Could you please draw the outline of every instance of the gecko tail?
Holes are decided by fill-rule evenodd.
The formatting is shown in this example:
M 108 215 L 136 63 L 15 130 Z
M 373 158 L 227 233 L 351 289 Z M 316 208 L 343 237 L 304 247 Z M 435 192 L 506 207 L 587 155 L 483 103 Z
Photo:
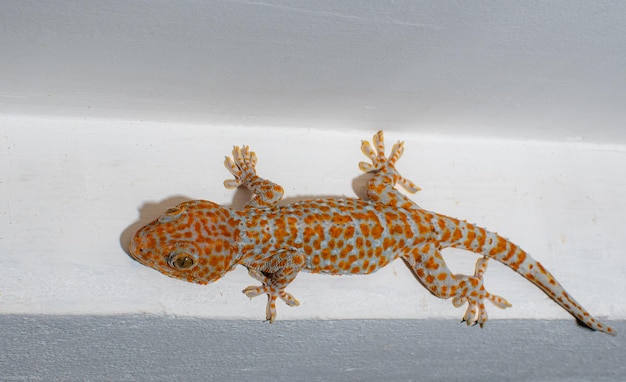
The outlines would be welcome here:
M 597 320 L 570 295 L 549 271 L 539 262 L 534 259 L 518 246 L 507 239 L 496 234 L 496 245 L 489 250 L 483 251 L 485 255 L 498 261 L 506 265 L 531 282 L 540 289 L 554 301 L 569 313 L 580 323 L 591 329 L 613 335 L 616 335 L 615 330 Z
M 612 335 L 617 335 L 615 330 L 596 319 L 569 294 L 549 271 L 518 246 L 507 239 L 495 233 L 462 221 L 456 221 L 457 227 L 461 232 L 461 239 L 453 240 L 449 242 L 450 246 L 475 252 L 496 260 L 506 265 L 531 282 L 540 289 L 554 301 L 574 317 L 578 322 L 591 329 Z

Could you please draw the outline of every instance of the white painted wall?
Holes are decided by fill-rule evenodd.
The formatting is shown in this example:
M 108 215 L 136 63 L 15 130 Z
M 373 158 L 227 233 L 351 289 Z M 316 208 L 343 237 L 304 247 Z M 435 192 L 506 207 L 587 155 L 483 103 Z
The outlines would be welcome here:
M 248 301 L 239 291 L 253 282 L 241 268 L 211 286 L 198 286 L 170 279 L 131 260 L 122 249 L 135 229 L 178 201 L 198 197 L 231 205 L 234 195 L 220 186 L 228 175 L 221 162 L 234 144 L 249 144 L 259 153 L 259 172 L 283 185 L 288 197 L 354 194 L 353 183 L 358 176 L 359 142 L 384 127 L 389 141 L 406 140 L 407 151 L 398 168 L 425 190 L 414 197 L 422 207 L 482 224 L 511 238 L 543 262 L 590 312 L 613 319 L 626 317 L 626 259 L 622 253 L 626 174 L 626 110 L 625 5 L 620 2 L 389 2 L 372 1 L 310 2 L 185 1 L 48 2 L 3 1 L 0 7 L 0 312 L 70 314 L 153 313 L 262 319 L 265 300 Z M 301 274 L 290 289 L 303 305 L 292 309 L 279 305 L 279 318 L 458 317 L 464 312 L 427 294 L 400 262 L 368 277 L 337 277 Z M 490 310 L 491 317 L 568 317 L 540 292 L 511 271 L 493 263 L 487 275 L 487 287 L 514 303 L 509 311 Z M 471 272 L 475 257 L 449 252 L 447 257 L 454 271 Z
M 99 2 L 3 0 L 0 4 L 0 112 L 137 120 L 152 120 L 219 125 L 377 129 L 381 127 L 440 134 L 563 140 L 569 138 L 597 142 L 626 142 L 624 101 L 626 97 L 626 2 L 616 1 L 576 0 L 538 1 L 460 1 L 320 0 L 316 1 L 176 0 L 115 0 Z
M 259 173 L 284 185 L 288 197 L 354 194 L 353 183 L 358 185 L 361 138 L 368 139 L 372 132 L 214 127 L 159 123 L 2 117 L 2 179 L 0 283 L 0 310 L 6 313 L 161 313 L 228 318 L 263 318 L 265 301 L 262 297 L 251 302 L 239 292 L 253 282 L 241 268 L 211 286 L 198 286 L 168 278 L 131 260 L 123 251 L 130 236 L 139 227 L 181 200 L 206 198 L 227 205 L 233 203 L 233 193 L 221 187 L 228 174 L 221 163 L 233 144 L 250 144 L 259 154 Z M 398 168 L 425 189 L 413 198 L 424 208 L 474 221 L 507 235 L 541 260 L 593 314 L 624 318 L 624 271 L 626 263 L 622 250 L 626 154 L 624 146 L 573 143 L 565 144 L 502 140 L 448 139 L 389 131 L 388 140 L 406 139 L 406 153 Z M 303 302 L 301 308 L 279 307 L 280 318 L 459 317 L 463 313 L 429 295 L 399 261 L 376 274 L 365 277 L 337 277 L 301 274 L 289 290 Z M 485 280 L 492 292 L 506 296 L 515 306 L 508 313 L 490 309 L 493 317 L 566 317 L 541 293 L 510 270 L 493 263 Z M 475 255 L 448 254 L 453 271 L 471 273 Z

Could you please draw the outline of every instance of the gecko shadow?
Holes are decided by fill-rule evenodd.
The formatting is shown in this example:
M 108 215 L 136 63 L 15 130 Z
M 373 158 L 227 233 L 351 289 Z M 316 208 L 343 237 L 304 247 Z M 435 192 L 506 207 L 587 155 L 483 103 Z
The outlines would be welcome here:
M 128 248 L 131 240 L 135 233 L 141 228 L 159 217 L 164 211 L 181 203 L 187 201 L 192 200 L 191 198 L 180 195 L 169 197 L 159 202 L 146 202 L 138 209 L 139 213 L 139 219 L 125 228 L 121 233 L 119 238 L 120 246 L 128 256 L 132 259 Z

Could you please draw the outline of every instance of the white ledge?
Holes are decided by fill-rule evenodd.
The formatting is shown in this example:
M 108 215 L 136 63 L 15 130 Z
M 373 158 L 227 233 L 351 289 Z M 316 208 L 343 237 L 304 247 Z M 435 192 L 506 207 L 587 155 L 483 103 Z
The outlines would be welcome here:
M 208 199 L 224 205 L 239 205 L 246 202 L 221 184 L 229 175 L 222 163 L 234 144 L 249 144 L 259 154 L 258 173 L 283 185 L 288 199 L 329 195 L 353 196 L 361 174 L 356 164 L 364 158 L 359 149 L 361 139 L 370 139 L 374 131 L 342 131 L 211 127 L 161 123 L 4 117 L 0 118 L 3 139 L 0 223 L 2 254 L 0 258 L 0 308 L 2 313 L 86 314 L 170 314 L 217 318 L 263 318 L 265 298 L 247 299 L 240 290 L 256 282 L 240 267 L 212 285 L 202 286 L 171 279 L 132 260 L 125 252 L 129 238 L 137 229 L 183 199 Z M 411 197 L 424 208 L 480 224 L 511 238 L 546 266 L 579 302 L 597 317 L 626 318 L 626 308 L 618 297 L 626 294 L 624 271 L 626 262 L 621 244 L 626 176 L 626 150 L 619 146 L 591 145 L 455 138 L 450 140 L 388 130 L 387 141 L 405 140 L 406 151 L 396 168 L 424 189 Z M 303 304 L 296 308 L 278 305 L 278 319 L 351 318 L 460 318 L 464 311 L 453 308 L 449 301 L 438 300 L 423 289 L 399 260 L 373 275 L 338 277 L 301 273 L 289 289 Z M 526 280 L 497 262 L 491 262 L 484 285 L 492 292 L 507 298 L 514 306 L 504 311 L 487 306 L 491 318 L 570 318 L 566 313 Z M 445 251 L 445 256 L 453 272 L 472 273 L 476 255 L 464 251 Z

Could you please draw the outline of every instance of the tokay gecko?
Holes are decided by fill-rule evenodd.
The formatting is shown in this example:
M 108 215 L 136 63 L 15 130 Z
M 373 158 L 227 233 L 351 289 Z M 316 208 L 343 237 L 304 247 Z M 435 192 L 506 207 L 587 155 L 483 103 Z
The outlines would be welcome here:
M 485 300 L 501 308 L 511 307 L 510 303 L 501 297 L 488 292 L 482 284 L 489 259 L 495 259 L 517 272 L 544 292 L 556 303 L 589 328 L 614 335 L 615 331 L 592 317 L 559 283 L 543 266 L 519 247 L 498 234 L 460 220 L 424 210 L 396 189 L 396 184 L 412 194 L 420 188 L 399 174 L 394 166 L 404 151 L 403 141 L 394 145 L 389 156 L 385 156 L 382 130 L 373 137 L 373 145 L 366 141 L 362 142 L 361 149 L 371 163 L 360 162 L 360 169 L 373 175 L 367 183 L 367 199 L 343 198 L 324 198 L 279 205 L 284 192 L 281 186 L 256 175 L 257 156 L 247 147 L 234 147 L 231 158 L 226 156 L 225 165 L 235 178 L 223 182 L 227 188 L 246 187 L 254 194 L 242 210 L 227 208 L 209 201 L 198 200 L 185 202 L 167 210 L 156 220 L 140 229 L 130 241 L 130 254 L 139 262 L 172 277 L 201 284 L 214 282 L 240 264 L 247 268 L 250 276 L 259 281 L 262 285 L 246 287 L 243 291 L 249 298 L 267 294 L 266 319 L 273 323 L 276 317 L 276 300 L 280 299 L 290 306 L 297 306 L 300 302 L 285 290 L 300 271 L 331 274 L 371 274 L 400 257 L 421 284 L 437 297 L 451 300 L 457 308 L 467 303 L 467 309 L 462 319 L 469 325 L 484 325 L 487 320 Z M 441 255 L 442 250 L 449 247 L 459 248 L 479 254 L 473 275 L 452 274 Z

